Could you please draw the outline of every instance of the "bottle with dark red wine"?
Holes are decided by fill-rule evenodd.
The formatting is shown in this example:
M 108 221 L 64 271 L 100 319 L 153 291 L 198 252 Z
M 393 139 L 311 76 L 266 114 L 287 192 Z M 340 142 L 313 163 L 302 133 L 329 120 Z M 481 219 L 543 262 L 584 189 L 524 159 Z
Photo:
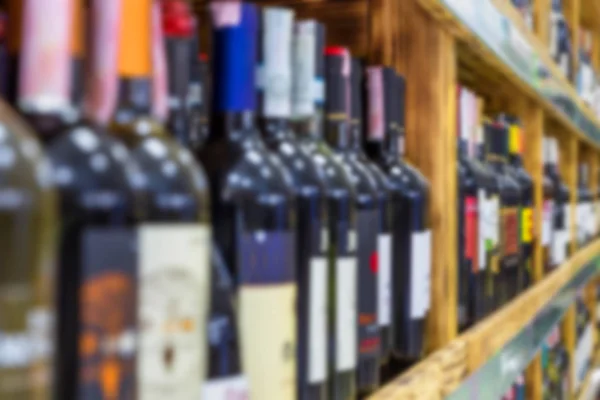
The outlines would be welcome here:
M 216 1 L 210 5 L 213 28 L 212 42 L 214 51 L 212 57 L 214 77 L 213 108 L 209 136 L 198 154 L 207 172 L 210 184 L 213 225 L 216 246 L 237 284 L 238 298 L 238 311 L 243 367 L 250 381 L 250 398 L 279 400 L 296 397 L 296 285 L 295 238 L 296 225 L 293 189 L 288 185 L 287 174 L 265 146 L 256 122 L 256 89 L 255 82 L 258 24 L 258 11 L 254 5 L 237 1 L 222 2 Z
M 53 398 L 102 397 L 108 389 L 114 395 L 125 398 L 133 395 L 135 388 L 135 356 L 134 337 L 136 325 L 135 313 L 137 274 L 135 224 L 136 202 L 126 148 L 111 139 L 99 128 L 83 119 L 79 104 L 73 95 L 81 92 L 81 75 L 76 72 L 84 41 L 82 35 L 83 2 L 48 1 L 41 5 L 35 2 L 25 2 L 24 18 L 27 26 L 35 27 L 24 34 L 20 63 L 19 108 L 48 146 L 47 151 L 53 166 L 53 174 L 60 196 L 60 217 L 63 222 L 58 233 L 57 322 Z M 93 2 L 99 30 L 115 8 L 113 1 Z M 113 373 L 114 385 L 109 389 L 102 384 L 103 373 Z M 109 350 L 108 342 L 122 344 L 116 353 Z M 94 32 L 95 47 L 102 39 Z M 98 295 L 110 292 L 110 298 Z M 52 12 L 53 18 L 48 18 L 48 12 Z M 55 32 L 51 36 L 44 32 Z
M 328 304 L 329 316 L 328 327 L 329 367 L 326 374 L 313 374 L 308 377 L 312 384 L 322 384 L 329 380 L 329 392 L 320 398 L 343 399 L 353 398 L 356 392 L 357 338 L 357 302 L 356 213 L 354 190 L 350 176 L 324 139 L 324 131 L 332 126 L 324 121 L 330 117 L 325 111 L 325 62 L 324 53 L 325 33 L 324 26 L 313 20 L 297 22 L 295 27 L 294 48 L 293 110 L 296 132 L 302 148 L 308 153 L 320 172 L 325 184 L 326 212 L 328 217 L 327 223 L 322 232 L 328 258 Z
M 511 295 L 514 295 L 527 288 L 532 281 L 533 263 L 533 252 L 534 244 L 537 239 L 534 234 L 533 225 L 533 214 L 534 200 L 533 179 L 523 166 L 524 137 L 522 125 L 518 119 L 514 117 L 501 114 L 500 118 L 508 127 L 508 141 L 509 153 L 507 167 L 508 172 L 519 185 L 521 189 L 520 228 L 521 258 L 517 279 L 517 285 Z
M 350 150 L 350 131 L 348 122 L 352 96 L 350 83 L 352 63 L 348 49 L 341 47 L 328 47 L 325 51 L 325 76 L 326 98 L 325 139 L 331 147 L 335 158 L 343 165 L 351 179 L 356 195 L 355 200 L 357 211 L 357 275 L 359 284 L 357 290 L 358 324 L 358 361 L 356 375 L 358 392 L 368 392 L 377 386 L 379 379 L 379 327 L 377 319 L 377 236 L 379 232 L 378 197 L 376 182 L 364 164 L 356 157 L 356 153 Z
M 257 71 L 259 122 L 263 139 L 267 147 L 286 168 L 291 179 L 296 202 L 296 257 L 298 292 L 298 322 L 297 326 L 298 354 L 298 399 L 326 399 L 327 353 L 327 295 L 328 281 L 327 238 L 321 234 L 327 225 L 323 179 L 310 155 L 301 146 L 290 121 L 292 109 L 292 48 L 294 21 L 294 12 L 288 9 L 275 7 L 266 7 L 261 9 L 261 25 L 259 37 L 259 53 Z
M 498 269 L 495 271 L 497 280 L 495 299 L 495 308 L 499 308 L 513 297 L 518 283 L 518 272 L 521 259 L 521 253 L 519 231 L 519 219 L 522 193 L 519 185 L 507 172 L 508 152 L 508 130 L 505 125 L 497 123 L 485 124 L 485 157 L 495 174 L 499 188 L 499 223 L 500 245 Z
M 496 190 L 495 179 L 491 172 L 477 160 L 472 134 L 477 128 L 477 104 L 475 94 L 462 86 L 458 92 L 458 130 L 459 134 L 458 145 L 459 178 L 458 182 L 459 196 L 459 274 L 460 278 L 459 293 L 459 299 L 463 298 L 464 310 L 464 318 L 459 320 L 459 326 L 464 327 L 471 325 L 486 316 L 491 306 L 491 300 L 486 292 L 487 273 L 486 250 L 481 244 L 486 234 L 487 221 L 481 221 L 481 213 L 488 205 L 488 195 Z
M 211 236 L 208 183 L 204 173 L 189 150 L 179 144 L 173 134 L 165 129 L 157 117 L 163 115 L 168 91 L 160 4 L 151 0 L 120 0 L 120 28 L 117 42 L 118 90 L 117 102 L 109 127 L 111 133 L 125 142 L 137 167 L 136 181 L 140 183 L 137 208 L 137 297 L 134 310 L 138 320 L 136 372 L 136 392 L 138 397 L 150 399 L 187 399 L 197 395 L 200 385 L 206 376 L 207 325 L 209 307 Z M 189 371 L 183 375 L 172 372 L 181 370 Z

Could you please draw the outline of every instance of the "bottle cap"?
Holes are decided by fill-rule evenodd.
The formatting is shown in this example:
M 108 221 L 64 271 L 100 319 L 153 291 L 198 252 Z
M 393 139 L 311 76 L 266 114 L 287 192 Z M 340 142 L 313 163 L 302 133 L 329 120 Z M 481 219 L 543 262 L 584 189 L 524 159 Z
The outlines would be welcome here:
M 162 26 L 164 19 L 160 5 L 156 1 L 152 5 L 152 33 L 151 31 L 153 69 L 152 78 L 152 115 L 160 121 L 166 120 L 168 113 L 168 85 L 167 74 L 168 67 L 166 59 L 165 45 Z
M 323 25 L 313 20 L 299 21 L 295 25 L 295 32 L 293 42 L 293 68 L 292 91 L 292 109 L 294 117 L 299 118 L 310 116 L 315 113 L 316 109 L 323 106 L 325 97 L 324 80 L 324 55 L 325 29 Z
M 118 71 L 120 76 L 127 78 L 150 78 L 152 72 L 151 39 L 151 10 L 152 0 L 121 0 L 121 18 L 118 54 Z
M 326 97 L 326 118 L 330 120 L 346 120 L 348 117 L 348 113 L 351 104 L 350 99 L 349 83 L 351 71 L 351 58 L 349 52 L 346 48 L 336 46 L 334 47 L 327 47 L 325 51 L 325 75 Z
M 260 114 L 266 117 L 290 118 L 291 114 L 292 68 L 292 60 L 291 56 L 293 29 L 294 14 L 292 10 L 279 7 L 264 7 L 261 13 L 259 56 L 258 64 L 256 70 L 256 81 L 258 92 Z
M 213 46 L 214 50 L 213 59 L 214 88 L 213 93 L 214 99 L 213 103 L 216 111 L 250 111 L 256 108 L 255 80 L 256 52 L 256 42 L 258 17 L 256 6 L 238 1 L 232 1 L 224 2 L 216 1 L 211 4 L 211 15 L 213 23 Z
M 380 66 L 367 67 L 366 73 L 367 77 L 368 103 L 368 115 L 367 140 L 376 142 L 384 140 L 385 133 L 389 118 L 386 111 L 387 99 L 383 97 L 390 90 L 384 91 L 384 87 L 389 81 L 389 77 L 386 78 L 385 69 Z
M 351 64 L 350 91 L 351 102 L 349 113 L 351 122 L 355 124 L 363 122 L 363 96 L 364 88 L 363 84 L 364 70 L 363 66 L 360 60 L 352 57 Z

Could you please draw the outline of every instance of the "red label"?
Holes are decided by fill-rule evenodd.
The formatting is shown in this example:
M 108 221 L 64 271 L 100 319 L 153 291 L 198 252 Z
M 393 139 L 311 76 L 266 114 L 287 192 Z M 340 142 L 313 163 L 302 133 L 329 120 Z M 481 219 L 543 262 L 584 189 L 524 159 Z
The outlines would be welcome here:
M 477 197 L 473 196 L 466 197 L 464 206 L 465 210 L 465 225 L 464 232 L 465 246 L 464 250 L 465 254 L 465 258 L 471 261 L 473 273 L 478 271 L 478 254 L 479 218 Z
M 507 208 L 502 210 L 503 236 L 503 250 L 505 256 L 517 254 L 519 250 L 520 243 L 519 238 L 519 214 L 517 208 Z

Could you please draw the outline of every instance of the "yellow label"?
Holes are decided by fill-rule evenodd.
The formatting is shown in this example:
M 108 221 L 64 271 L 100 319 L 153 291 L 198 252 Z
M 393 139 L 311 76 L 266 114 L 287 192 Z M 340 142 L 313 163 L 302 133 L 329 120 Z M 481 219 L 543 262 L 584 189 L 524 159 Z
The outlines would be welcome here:
M 519 154 L 521 151 L 521 144 L 520 146 L 521 138 L 521 130 L 520 126 L 516 125 L 511 125 L 509 129 L 509 153 L 514 154 Z
M 521 212 L 521 239 L 523 243 L 531 243 L 533 239 L 533 212 L 532 208 L 523 208 Z
M 242 286 L 240 290 L 240 310 L 239 317 L 242 336 L 242 354 L 243 368 L 249 379 L 250 385 L 250 399 L 273 400 L 296 399 L 296 286 L 292 283 L 269 286 Z
M 499 261 L 499 256 L 497 255 L 492 255 L 491 259 L 490 260 L 490 268 L 493 274 L 496 274 L 500 272 Z

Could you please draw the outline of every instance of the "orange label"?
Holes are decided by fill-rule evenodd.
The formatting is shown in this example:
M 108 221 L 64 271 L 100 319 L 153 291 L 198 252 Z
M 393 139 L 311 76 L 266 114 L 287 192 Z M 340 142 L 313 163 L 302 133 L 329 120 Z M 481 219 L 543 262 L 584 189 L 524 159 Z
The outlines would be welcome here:
M 152 0 L 122 0 L 122 17 L 121 22 L 118 59 L 118 67 L 119 75 L 125 77 L 149 77 L 152 71 L 151 56 L 151 8 Z

